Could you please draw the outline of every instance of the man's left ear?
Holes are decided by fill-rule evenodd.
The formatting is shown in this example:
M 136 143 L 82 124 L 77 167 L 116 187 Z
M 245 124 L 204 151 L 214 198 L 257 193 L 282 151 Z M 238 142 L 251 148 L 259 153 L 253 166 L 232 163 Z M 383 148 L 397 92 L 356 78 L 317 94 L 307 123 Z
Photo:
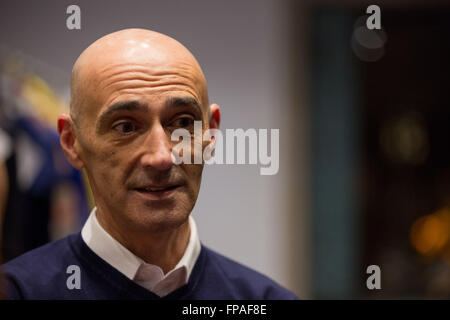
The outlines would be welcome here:
M 210 111 L 209 128 L 214 129 L 219 129 L 220 123 L 221 114 L 220 113 L 220 106 L 217 104 L 211 104 L 210 107 Z
M 58 117 L 57 125 L 60 136 L 60 144 L 63 150 L 66 157 L 73 167 L 79 170 L 81 170 L 84 166 L 83 160 L 81 158 L 76 144 L 75 125 L 70 116 L 71 115 L 63 114 Z

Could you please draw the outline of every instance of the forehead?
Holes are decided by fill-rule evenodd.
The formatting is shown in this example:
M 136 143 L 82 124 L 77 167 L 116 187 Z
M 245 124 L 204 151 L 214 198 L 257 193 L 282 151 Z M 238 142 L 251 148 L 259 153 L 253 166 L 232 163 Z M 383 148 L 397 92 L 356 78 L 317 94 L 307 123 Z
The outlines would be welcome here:
M 201 81 L 193 68 L 189 65 L 180 63 L 176 65 L 151 66 L 139 64 L 122 64 L 107 67 L 97 73 L 97 79 L 95 89 L 102 107 L 109 105 L 126 96 L 138 99 L 154 99 L 162 96 L 179 94 L 191 96 L 200 101 L 202 88 Z
M 141 43 L 137 48 L 133 46 L 113 52 L 111 47 L 107 50 L 98 50 L 94 55 L 91 51 L 88 60 L 84 57 L 80 71 L 81 92 L 84 96 L 85 103 L 82 112 L 89 117 L 97 116 L 109 106 L 122 100 L 140 100 L 146 102 L 150 105 L 159 101 L 163 102 L 167 96 L 179 96 L 192 97 L 203 105 L 206 92 L 206 83 L 202 72 L 195 59 L 190 53 L 180 52 L 180 48 L 173 48 L 174 51 L 167 51 L 167 49 L 143 47 Z

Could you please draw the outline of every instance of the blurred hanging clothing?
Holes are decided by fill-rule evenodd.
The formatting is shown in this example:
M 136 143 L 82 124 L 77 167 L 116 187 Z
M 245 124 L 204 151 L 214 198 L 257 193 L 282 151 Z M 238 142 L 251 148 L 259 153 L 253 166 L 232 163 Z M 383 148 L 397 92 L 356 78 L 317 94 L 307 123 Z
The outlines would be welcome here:
M 4 217 L 1 254 L 5 262 L 43 244 L 80 230 L 89 212 L 85 182 L 81 173 L 68 163 L 59 144 L 59 138 L 56 128 L 56 118 L 63 110 L 56 96 L 46 82 L 35 75 L 23 75 L 19 81 L 7 79 L 8 75 L 3 74 L 0 107 L 1 118 L 0 151 L 4 148 L 3 153 L 9 179 L 9 187 Z

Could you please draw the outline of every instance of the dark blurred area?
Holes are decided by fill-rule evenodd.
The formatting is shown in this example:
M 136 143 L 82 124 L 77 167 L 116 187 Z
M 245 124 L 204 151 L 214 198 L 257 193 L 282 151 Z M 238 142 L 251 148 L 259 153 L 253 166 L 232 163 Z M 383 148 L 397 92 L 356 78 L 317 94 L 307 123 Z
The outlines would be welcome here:
M 448 96 L 450 61 L 450 10 L 436 10 L 405 12 L 384 12 L 383 23 L 389 38 L 386 43 L 384 56 L 377 62 L 361 65 L 362 83 L 362 104 L 364 108 L 361 114 L 363 133 L 361 156 L 362 169 L 360 177 L 364 192 L 361 205 L 365 216 L 364 227 L 364 261 L 368 264 L 372 261 L 378 261 L 385 275 L 383 292 L 384 297 L 400 295 L 412 297 L 425 296 L 429 297 L 450 298 L 450 108 Z
M 364 7 L 348 6 L 313 6 L 310 27 L 312 71 L 312 85 L 311 108 L 313 122 L 312 135 L 313 199 L 312 203 L 314 260 L 313 283 L 316 298 L 450 298 L 450 107 L 448 101 L 448 76 L 450 69 L 450 11 L 447 6 L 431 5 L 424 7 L 404 4 L 395 6 L 380 3 L 382 30 L 369 30 L 365 24 L 369 14 L 364 15 Z M 375 264 L 381 269 L 381 290 L 369 290 L 366 286 L 366 267 Z

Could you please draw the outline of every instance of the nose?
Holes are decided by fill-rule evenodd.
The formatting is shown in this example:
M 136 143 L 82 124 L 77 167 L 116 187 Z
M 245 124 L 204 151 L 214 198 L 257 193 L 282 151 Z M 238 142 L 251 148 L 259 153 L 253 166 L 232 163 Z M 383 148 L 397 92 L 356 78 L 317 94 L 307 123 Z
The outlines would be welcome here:
M 150 167 L 160 171 L 164 171 L 169 169 L 173 166 L 173 162 L 171 152 L 171 147 L 169 142 L 168 137 L 163 127 L 159 124 L 154 124 L 151 129 L 149 133 L 146 138 L 143 146 L 145 151 L 140 160 L 142 166 L 146 167 Z

